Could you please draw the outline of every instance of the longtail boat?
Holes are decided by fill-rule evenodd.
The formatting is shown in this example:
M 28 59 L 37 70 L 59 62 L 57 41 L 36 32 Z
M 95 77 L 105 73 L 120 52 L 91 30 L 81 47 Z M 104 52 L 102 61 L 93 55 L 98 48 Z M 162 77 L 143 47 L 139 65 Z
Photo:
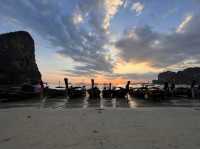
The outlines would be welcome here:
M 113 92 L 111 87 L 112 85 L 113 84 L 109 83 L 109 87 L 108 88 L 104 87 L 104 89 L 102 91 L 102 96 L 103 98 L 107 98 L 111 99 L 113 96 Z
M 100 92 L 99 88 L 95 87 L 94 84 L 94 79 L 91 79 L 91 88 L 87 90 L 88 94 L 89 94 L 89 98 L 92 99 L 99 99 L 100 97 L 101 90 Z
M 113 94 L 113 97 L 116 98 L 126 98 L 127 94 L 128 94 L 129 90 L 130 81 L 128 81 L 125 87 L 126 88 L 121 87 L 117 87 L 112 90 Z
M 79 98 L 84 98 L 86 95 L 86 90 L 85 86 L 81 87 L 72 87 L 68 89 L 68 96 L 70 99 Z

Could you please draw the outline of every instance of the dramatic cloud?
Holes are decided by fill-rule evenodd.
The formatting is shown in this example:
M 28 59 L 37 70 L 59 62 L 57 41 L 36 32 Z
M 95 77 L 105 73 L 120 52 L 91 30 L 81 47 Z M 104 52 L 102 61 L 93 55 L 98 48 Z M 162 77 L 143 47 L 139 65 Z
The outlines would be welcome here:
M 148 62 L 153 67 L 161 68 L 165 67 L 169 67 L 176 64 L 183 62 L 189 59 L 197 60 L 200 56 L 199 50 L 200 44 L 200 34 L 199 30 L 200 22 L 200 16 L 195 16 L 189 21 L 187 21 L 187 25 L 181 25 L 184 26 L 184 32 L 178 33 L 180 32 L 174 32 L 169 34 L 159 33 L 152 30 L 149 26 L 141 27 L 137 27 L 129 30 L 125 32 L 123 38 L 116 42 L 116 47 L 120 49 L 120 54 L 124 61 L 135 63 Z
M 33 34 L 40 43 L 36 43 L 37 50 L 44 54 L 60 55 L 63 59 L 39 59 L 45 63 L 45 68 L 65 73 L 78 77 L 83 76 L 91 77 L 97 75 L 101 75 L 109 79 L 113 77 L 125 78 L 141 78 L 145 79 L 150 78 L 164 68 L 170 68 L 174 69 L 178 67 L 191 66 L 196 66 L 200 63 L 198 59 L 200 58 L 199 50 L 200 44 L 200 34 L 199 29 L 200 23 L 199 10 L 196 5 L 191 2 L 180 3 L 170 3 L 176 9 L 168 8 L 169 1 L 162 2 L 158 1 L 154 2 L 131 0 L 61 0 L 57 1 L 53 0 L 0 0 L 0 19 L 2 23 L 0 25 L 0 32 L 19 30 L 27 30 Z M 191 12 L 192 15 L 188 15 L 176 25 L 178 20 Z M 159 11 L 160 14 L 152 19 L 153 14 L 158 14 L 158 6 L 160 6 Z M 168 10 L 166 19 L 161 19 Z M 47 65 L 46 61 L 51 61 L 52 66 Z M 136 17 L 142 13 L 144 14 L 140 17 Z M 173 15 L 175 11 L 178 15 Z M 171 33 L 171 28 L 175 29 Z M 188 12 L 189 8 L 193 10 Z M 144 10 L 149 13 L 143 13 Z M 160 19 L 164 22 L 159 22 Z M 71 59 L 64 62 L 64 60 Z M 151 28 L 148 24 L 152 25 Z M 135 26 L 132 28 L 129 26 Z M 190 8 L 189 3 L 192 7 Z
M 123 5 L 124 1 L 125 0 L 87 0 L 83 1 L 80 1 L 78 7 L 79 11 L 81 11 L 84 15 L 89 16 L 89 20 L 91 24 L 92 25 L 98 30 L 105 32 L 108 32 L 110 25 L 111 20 L 117 13 L 122 5 Z
M 104 48 L 105 41 L 108 41 L 108 37 L 107 32 L 110 25 L 110 20 L 117 12 L 119 8 L 122 4 L 122 0 L 116 0 L 112 1 L 106 0 L 88 0 L 80 1 L 74 6 L 74 10 L 68 13 L 64 11 L 61 7 L 63 7 L 62 1 L 57 2 L 52 0 L 47 1 L 45 0 L 20 0 L 16 1 L 10 0 L 2 1 L 0 7 L 0 17 L 8 19 L 5 21 L 11 20 L 15 20 L 21 24 L 22 28 L 24 27 L 28 28 L 32 31 L 50 42 L 52 48 L 59 49 L 55 51 L 64 56 L 69 57 L 78 62 L 82 63 L 84 65 L 73 68 L 81 71 L 112 72 L 112 64 L 106 60 L 105 56 L 107 49 Z
M 144 9 L 144 5 L 142 3 L 138 2 L 135 3 L 134 2 L 131 8 L 132 10 L 136 12 L 137 15 L 140 15 Z

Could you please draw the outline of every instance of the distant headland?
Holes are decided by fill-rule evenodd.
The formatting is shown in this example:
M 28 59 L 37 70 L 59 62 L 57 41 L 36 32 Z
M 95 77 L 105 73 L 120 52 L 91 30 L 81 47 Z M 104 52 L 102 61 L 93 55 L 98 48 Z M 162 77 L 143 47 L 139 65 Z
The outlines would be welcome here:
M 192 81 L 194 81 L 199 84 L 200 82 L 200 67 L 190 67 L 192 68 L 187 68 L 181 71 L 175 72 L 169 71 L 163 72 L 159 74 L 158 73 L 158 78 L 157 80 L 153 80 L 153 83 L 163 84 L 165 82 L 173 82 L 177 84 L 191 84 Z

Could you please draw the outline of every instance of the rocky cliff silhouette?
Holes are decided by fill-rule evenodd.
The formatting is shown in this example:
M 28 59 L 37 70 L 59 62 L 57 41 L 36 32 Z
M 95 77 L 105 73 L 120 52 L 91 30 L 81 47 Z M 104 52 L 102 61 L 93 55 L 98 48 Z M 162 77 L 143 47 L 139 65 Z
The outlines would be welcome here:
M 40 80 L 41 80 L 41 74 L 38 69 L 35 58 L 35 50 L 34 41 L 30 34 L 28 32 L 22 31 L 17 31 L 19 32 L 14 32 L 3 34 L 0 35 L 0 83 L 1 85 L 8 84 L 21 84 L 25 82 L 36 82 Z
M 166 82 L 170 82 L 175 81 L 175 83 L 180 84 L 191 84 L 192 81 L 197 81 L 195 82 L 200 83 L 200 67 L 191 67 L 193 68 L 189 68 L 185 69 L 182 71 L 175 72 L 169 71 L 161 73 L 158 75 L 158 79 L 157 82 L 162 83 Z

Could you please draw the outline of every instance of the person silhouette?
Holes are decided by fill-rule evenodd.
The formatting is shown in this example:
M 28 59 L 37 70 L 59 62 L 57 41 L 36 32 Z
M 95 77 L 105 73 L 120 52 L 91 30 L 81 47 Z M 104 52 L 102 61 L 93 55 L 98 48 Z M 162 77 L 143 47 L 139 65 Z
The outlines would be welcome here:
M 194 100 L 195 97 L 195 89 L 196 81 L 194 79 L 191 84 L 191 95 Z
M 173 82 L 172 81 L 170 89 L 171 91 L 171 95 L 174 96 L 175 94 L 175 83 Z
M 170 95 L 169 94 L 169 84 L 170 83 L 166 82 L 164 84 L 164 91 L 166 96 Z

